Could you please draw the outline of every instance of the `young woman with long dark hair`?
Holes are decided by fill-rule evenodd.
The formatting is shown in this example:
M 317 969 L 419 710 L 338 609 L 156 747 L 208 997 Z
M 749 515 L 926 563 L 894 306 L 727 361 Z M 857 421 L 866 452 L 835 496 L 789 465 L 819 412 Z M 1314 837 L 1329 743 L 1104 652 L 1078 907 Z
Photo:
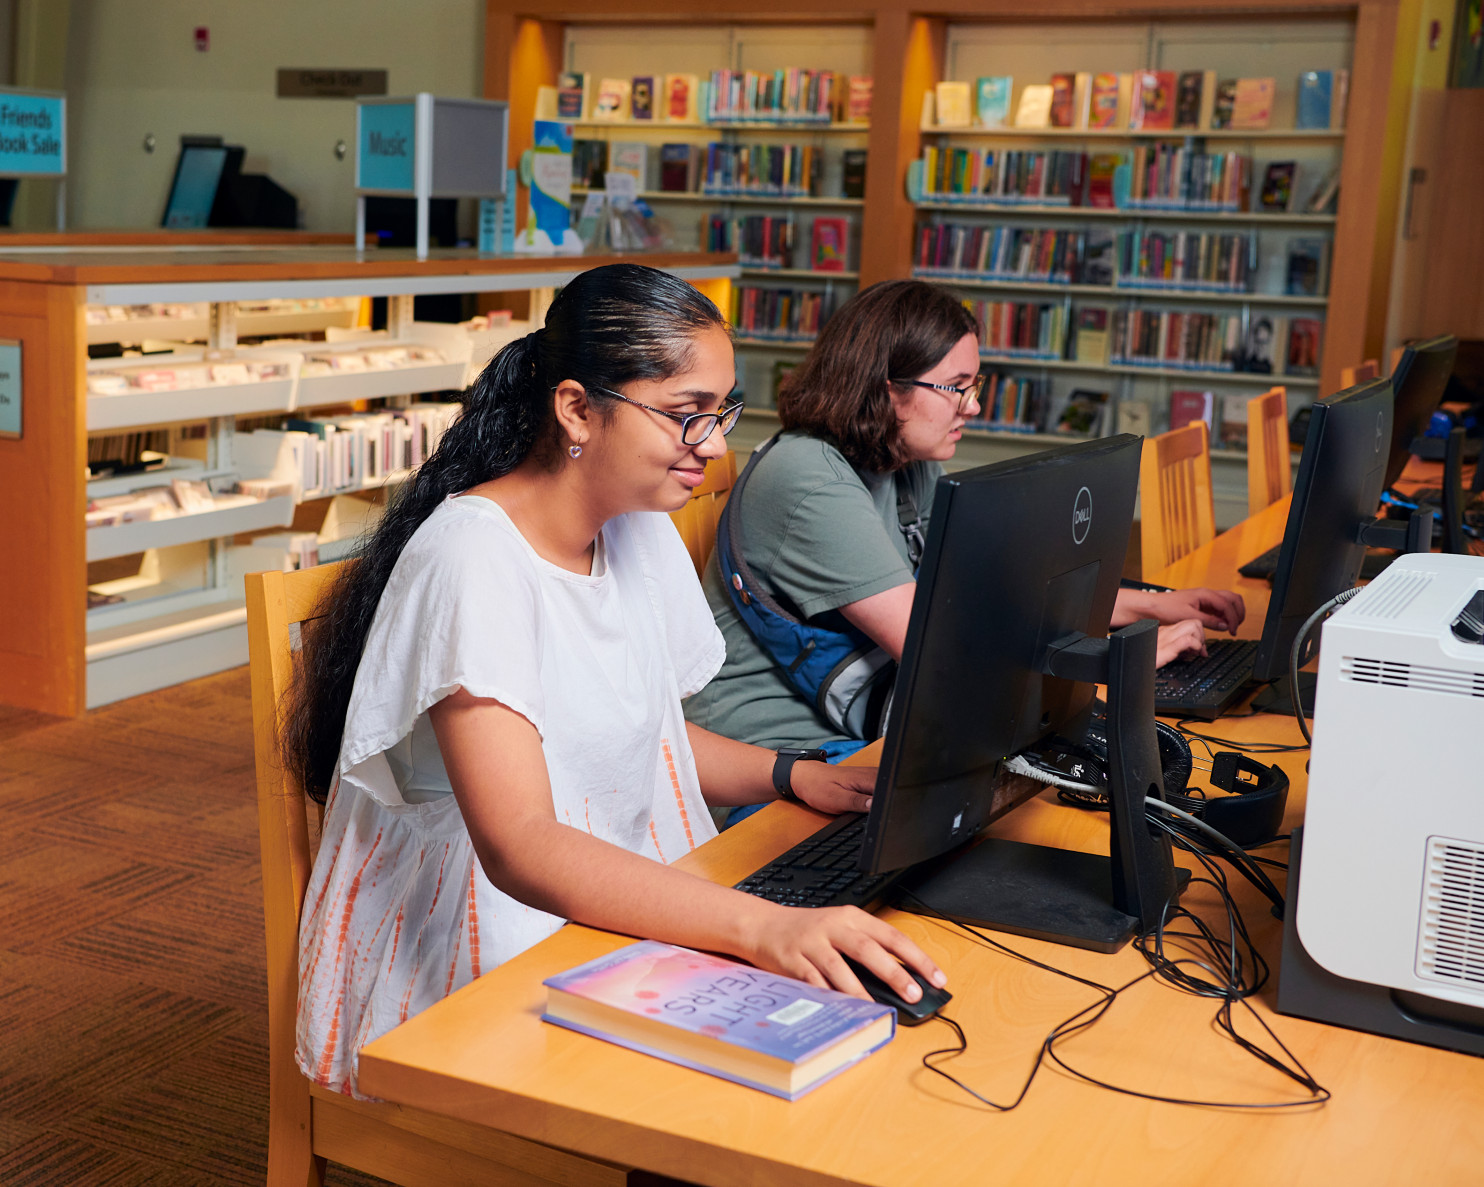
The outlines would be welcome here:
M 941 463 L 953 457 L 966 420 L 977 413 L 981 383 L 978 326 L 963 304 L 944 288 L 912 279 L 873 284 L 847 303 L 829 320 L 805 361 L 784 381 L 778 401 L 783 434 L 749 475 L 739 502 L 744 538 L 733 543 L 769 594 L 798 618 L 833 631 L 857 629 L 897 661 L 901 658 L 916 583 L 898 502 L 904 489 L 925 528 Z M 714 558 L 703 579 L 707 598 L 726 642 L 726 660 L 718 676 L 684 706 L 690 721 L 761 746 L 822 747 L 837 759 L 863 744 L 824 717 L 794 686 L 738 615 Z M 1204 648 L 1204 628 L 1235 631 L 1245 612 L 1239 595 L 1205 588 L 1163 593 L 1123 589 L 1112 621 L 1116 628 L 1147 617 L 1160 621 L 1159 663 Z
M 308 790 L 329 803 L 301 924 L 298 1061 L 310 1077 L 353 1092 L 357 1052 L 365 1043 L 573 919 L 611 930 L 731 953 L 778 972 L 861 993 L 842 956 L 856 958 L 914 1000 L 920 992 L 897 958 L 942 984 L 942 974 L 912 941 L 857 909 L 806 910 L 781 907 L 666 867 L 715 833 L 707 807 L 771 801 L 775 754 L 686 725 L 679 702 L 705 685 L 723 661 L 723 644 L 668 512 L 682 506 L 735 419 L 733 347 L 721 313 L 693 287 L 651 268 L 616 264 L 582 273 L 560 293 L 541 329 L 500 351 L 475 384 L 439 447 L 397 496 L 305 639 L 303 671 L 289 712 L 284 757 Z M 792 767 L 791 792 L 822 812 L 865 808 L 875 772 L 801 761 Z

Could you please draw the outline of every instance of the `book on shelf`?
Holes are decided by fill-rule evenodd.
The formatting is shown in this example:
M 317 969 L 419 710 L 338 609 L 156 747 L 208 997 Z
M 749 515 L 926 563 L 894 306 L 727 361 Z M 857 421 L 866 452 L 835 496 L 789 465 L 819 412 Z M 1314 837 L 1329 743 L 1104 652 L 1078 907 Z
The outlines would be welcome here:
M 1143 437 L 1152 436 L 1152 406 L 1148 401 L 1134 398 L 1120 399 L 1116 405 L 1114 431 L 1117 435 L 1128 434 Z
M 571 121 L 584 119 L 587 113 L 590 82 L 589 75 L 583 72 L 567 72 L 559 75 L 556 99 L 556 109 L 552 118 Z
M 1247 208 L 1250 188 L 1252 157 L 1236 152 L 1201 152 L 1194 148 L 1172 143 L 1136 144 L 1131 152 L 1127 206 L 1159 209 L 1186 209 L 1237 211 Z
M 845 149 L 842 153 L 842 197 L 862 200 L 865 196 L 867 149 Z
M 607 140 L 589 139 L 574 139 L 572 143 L 572 182 L 574 186 L 591 189 L 602 188 L 604 173 L 608 170 L 609 148 Z
M 1298 167 L 1295 161 L 1276 161 L 1267 163 L 1259 195 L 1259 206 L 1263 213 L 1287 213 L 1291 207 Z
M 703 89 L 707 97 L 704 107 L 705 118 L 710 121 L 753 121 L 827 123 L 831 121 L 840 102 L 835 72 L 786 67 L 770 71 L 720 69 L 712 71 L 708 82 Z
M 1233 130 L 1266 130 L 1270 123 L 1275 92 L 1275 79 L 1269 78 L 1242 78 L 1237 80 L 1229 126 Z
M 631 118 L 635 120 L 653 121 L 655 114 L 655 76 L 636 76 L 632 79 L 630 100 Z
M 1289 319 L 1287 341 L 1284 357 L 1284 373 L 1293 376 L 1318 376 L 1321 359 L 1322 322 L 1319 318 L 1294 317 Z
M 771 391 L 773 406 L 777 406 L 780 393 L 790 376 L 800 366 L 797 360 L 778 359 L 773 362 L 771 373 Z
M 918 169 L 909 170 L 909 192 L 919 192 L 924 199 L 941 197 L 990 204 L 1072 205 L 1080 203 L 1084 190 L 1085 154 L 1077 151 L 1052 150 L 1038 151 L 926 146 Z
M 1340 183 L 1341 169 L 1338 164 L 1330 169 L 1308 200 L 1305 207 L 1307 212 L 1315 214 L 1332 213 L 1336 204 Z
M 1134 73 L 1129 127 L 1134 130 L 1168 130 L 1174 127 L 1176 74 L 1171 71 L 1140 70 Z
M 537 87 L 534 114 L 535 120 L 554 121 L 560 118 L 559 111 L 558 88 L 554 86 L 542 85 Z
M 1088 389 L 1074 389 L 1059 412 L 1055 432 L 1085 436 L 1102 436 L 1109 405 L 1110 396 L 1107 392 Z
M 1233 360 L 1240 353 L 1243 343 L 1243 319 L 1240 314 L 1161 310 L 1134 308 L 1115 310 L 1112 317 L 1109 352 L 1111 364 L 1169 370 L 1207 372 L 1234 370 Z
M 738 285 L 733 290 L 733 324 L 741 336 L 789 342 L 812 341 L 834 310 L 834 294 L 830 286 L 823 290 L 768 286 Z
M 1219 428 L 1215 435 L 1216 442 L 1223 449 L 1245 449 L 1247 445 L 1248 431 L 1247 405 L 1250 397 L 1243 395 L 1229 395 L 1221 396 Z
M 1087 168 L 1087 205 L 1095 208 L 1110 209 L 1116 207 L 1115 180 L 1119 167 L 1125 163 L 1125 156 L 1115 153 L 1094 153 L 1089 156 Z
M 1048 115 L 1048 126 L 1055 128 L 1072 128 L 1076 126 L 1076 73 L 1061 72 L 1051 74 L 1052 95 Z
M 1327 239 L 1290 239 L 1287 249 L 1285 288 L 1286 295 L 1297 296 L 1322 297 L 1328 294 L 1330 265 L 1332 248 L 1331 241 Z
M 1233 369 L 1240 372 L 1263 374 L 1281 374 L 1281 365 L 1286 356 L 1287 318 L 1278 315 L 1255 314 L 1246 325 L 1239 347 L 1233 355 Z
M 1118 286 L 1135 289 L 1180 289 L 1210 292 L 1251 292 L 1257 264 L 1257 242 L 1254 233 L 1195 232 L 1191 231 L 1127 230 L 1118 233 L 1117 246 Z
M 868 75 L 852 75 L 847 78 L 845 109 L 844 114 L 846 122 L 857 123 L 866 123 L 870 120 L 873 88 L 873 77 Z
M 743 144 L 717 141 L 706 145 L 702 176 L 702 191 L 719 195 L 740 194 L 755 194 L 773 197 L 805 197 L 817 195 L 823 153 L 812 145 Z
M 692 192 L 698 189 L 700 165 L 703 158 L 703 151 L 700 146 L 688 143 L 665 143 L 660 146 L 659 183 L 661 192 Z
M 1329 70 L 1303 71 L 1298 77 L 1295 122 L 1295 128 L 1301 130 L 1329 129 L 1331 125 L 1334 74 Z
M 637 189 L 647 189 L 649 146 L 643 142 L 616 141 L 611 144 L 607 172 L 627 174 L 635 179 Z
M 1092 74 L 1090 82 L 1089 113 L 1087 124 L 1089 128 L 1103 130 L 1117 129 L 1127 126 L 1132 95 L 1132 75 L 1128 73 L 1111 73 L 1104 72 Z
M 1200 130 L 1209 129 L 1217 84 L 1215 71 L 1185 71 L 1178 75 L 1176 86 L 1174 128 Z
M 1013 80 L 1011 76 L 987 76 L 976 79 L 975 104 L 975 119 L 979 127 L 993 128 L 1008 126 L 1010 122 L 1010 109 Z
M 600 83 L 592 114 L 594 120 L 605 121 L 627 120 L 630 115 L 630 104 L 631 84 L 628 79 L 603 78 Z
M 1170 396 L 1169 425 L 1171 431 L 1182 428 L 1196 421 L 1201 421 L 1206 424 L 1208 431 L 1214 431 L 1215 395 L 1212 391 L 1184 390 L 1172 390 Z
M 1104 227 L 1092 227 L 1087 231 L 1083 241 L 1083 255 L 1079 272 L 1079 284 L 1113 286 L 1117 275 L 1117 253 L 1116 240 L 1112 229 Z
M 1074 358 L 1078 362 L 1102 366 L 1108 363 L 1109 331 L 1109 309 L 1105 307 L 1085 305 L 1076 310 L 1076 326 L 1074 342 Z
M 892 1008 L 717 957 L 653 941 L 640 941 L 547 979 L 548 996 L 543 1021 L 793 1101 L 891 1041 L 897 1021 Z
M 1052 301 L 967 301 L 963 302 L 980 326 L 980 340 L 984 351 L 993 356 L 1047 360 L 1064 359 L 1070 316 L 1069 302 L 1063 299 Z
M 1212 112 L 1209 126 L 1213 130 L 1225 130 L 1230 128 L 1235 104 L 1238 79 L 1223 79 L 1218 82 L 1213 100 Z
M 996 373 L 989 375 L 979 397 L 979 415 L 965 422 L 972 428 L 1001 432 L 1033 432 L 1044 428 L 1044 383 L 1034 378 Z
M 1016 109 L 1015 126 L 1025 128 L 1045 128 L 1049 126 L 1053 89 L 1050 84 L 1030 84 L 1023 88 Z
M 935 88 L 935 99 L 938 126 L 948 128 L 966 128 L 970 126 L 971 120 L 969 83 L 959 81 L 939 81 Z
M 793 215 L 751 215 L 729 218 L 713 212 L 706 218 L 705 235 L 706 250 L 716 252 L 736 251 L 743 266 L 779 269 L 792 267 L 795 227 Z
M 688 73 L 668 73 L 663 76 L 663 90 L 660 108 L 664 119 L 679 122 L 698 122 L 698 96 L 699 80 L 697 75 Z
M 1335 70 L 1332 92 L 1330 129 L 1341 130 L 1346 127 L 1346 115 L 1350 82 L 1350 73 L 1348 69 Z M 1477 4 L 1474 11 L 1478 11 Z
M 914 273 L 923 276 L 966 276 L 991 280 L 1020 280 L 1059 283 L 1085 283 L 1084 241 L 1091 232 L 1058 227 L 1030 227 L 1010 225 L 932 223 L 919 226 Z
M 814 271 L 841 272 L 846 270 L 848 247 L 849 224 L 847 218 L 831 216 L 827 217 L 821 216 L 814 219 L 811 230 L 810 265 Z

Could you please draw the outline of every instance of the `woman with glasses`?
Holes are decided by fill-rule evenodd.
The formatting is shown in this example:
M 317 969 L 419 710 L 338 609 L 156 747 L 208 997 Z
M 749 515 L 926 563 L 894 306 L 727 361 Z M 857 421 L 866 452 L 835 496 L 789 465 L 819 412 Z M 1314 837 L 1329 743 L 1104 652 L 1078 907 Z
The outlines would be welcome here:
M 758 579 L 788 612 L 826 630 L 863 632 L 894 660 L 901 659 L 915 589 L 913 532 L 924 532 L 942 463 L 953 457 L 965 423 L 979 413 L 978 396 L 983 385 L 977 325 L 965 307 L 945 289 L 919 281 L 886 281 L 863 290 L 830 318 L 804 362 L 786 380 L 777 399 L 784 432 L 751 472 L 741 496 L 742 539 L 731 541 Z M 730 599 L 714 556 L 702 583 L 726 643 L 726 660 L 718 676 L 684 705 L 690 722 L 763 746 L 822 748 L 835 760 L 863 745 L 828 721 L 798 691 L 752 634 Z M 1152 617 L 1161 622 L 1158 662 L 1204 649 L 1204 627 L 1234 631 L 1245 614 L 1239 595 L 1206 589 L 1162 593 L 1120 590 L 1114 626 Z
M 690 285 L 648 267 L 616 265 L 584 272 L 559 294 L 542 329 L 500 351 L 468 393 L 462 413 L 401 493 L 332 592 L 304 643 L 302 670 L 288 714 L 284 759 L 312 795 L 329 802 L 301 921 L 298 1062 L 316 1082 L 354 1093 L 358 1049 L 399 1022 L 574 920 L 610 930 L 735 954 L 767 969 L 862 993 L 843 956 L 857 959 L 914 1001 L 922 993 L 897 958 L 942 984 L 942 974 L 914 943 L 888 925 L 855 909 L 789 909 L 688 875 L 666 865 L 715 834 L 708 808 L 774 800 L 776 754 L 687 725 L 680 705 L 720 668 L 724 646 L 669 514 L 687 501 L 738 415 L 732 345 L 721 313 Z M 798 763 L 785 790 L 826 813 L 868 806 L 873 772 Z

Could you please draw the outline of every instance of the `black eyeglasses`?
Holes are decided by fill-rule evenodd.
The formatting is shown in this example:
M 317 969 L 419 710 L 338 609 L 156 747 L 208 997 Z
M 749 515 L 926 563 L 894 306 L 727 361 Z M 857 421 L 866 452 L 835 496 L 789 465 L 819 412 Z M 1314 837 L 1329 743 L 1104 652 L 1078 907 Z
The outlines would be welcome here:
M 657 414 L 677 422 L 681 427 L 681 442 L 689 446 L 702 445 L 719 426 L 724 437 L 735 427 L 745 403 L 739 400 L 725 406 L 716 412 L 680 414 L 653 407 L 631 399 L 621 393 L 594 384 L 589 386 L 624 402 Z
M 977 402 L 988 377 L 980 373 L 969 384 L 959 387 L 920 380 L 905 380 L 893 379 L 888 382 L 901 386 L 918 386 L 943 393 L 958 396 L 957 410 L 962 413 L 970 400 Z

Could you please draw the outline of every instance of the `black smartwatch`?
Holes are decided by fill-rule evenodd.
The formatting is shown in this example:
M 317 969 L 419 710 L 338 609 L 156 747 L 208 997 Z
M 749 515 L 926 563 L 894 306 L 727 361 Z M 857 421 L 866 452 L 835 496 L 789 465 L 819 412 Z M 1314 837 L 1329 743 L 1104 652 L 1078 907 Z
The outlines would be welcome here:
M 827 761 L 827 752 L 822 749 L 781 748 L 777 751 L 772 773 L 772 780 L 775 791 L 782 800 L 797 803 L 801 802 L 791 786 L 791 774 L 794 764 L 799 761 Z

